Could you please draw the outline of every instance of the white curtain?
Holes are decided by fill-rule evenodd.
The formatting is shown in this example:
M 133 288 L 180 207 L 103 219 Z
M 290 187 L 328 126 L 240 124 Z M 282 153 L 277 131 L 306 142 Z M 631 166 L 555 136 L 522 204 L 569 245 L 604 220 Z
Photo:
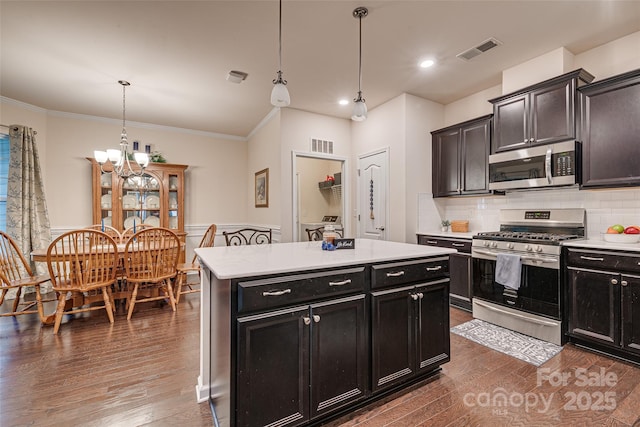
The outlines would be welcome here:
M 9 134 L 10 138 L 10 153 L 7 188 L 6 217 L 7 228 L 6 232 L 16 240 L 26 258 L 30 260 L 30 254 L 33 250 L 47 247 L 51 241 L 50 223 L 46 203 L 43 180 L 35 138 L 35 132 L 29 127 L 18 125 L 11 125 Z M 42 263 L 32 263 L 33 273 L 46 274 L 48 268 Z

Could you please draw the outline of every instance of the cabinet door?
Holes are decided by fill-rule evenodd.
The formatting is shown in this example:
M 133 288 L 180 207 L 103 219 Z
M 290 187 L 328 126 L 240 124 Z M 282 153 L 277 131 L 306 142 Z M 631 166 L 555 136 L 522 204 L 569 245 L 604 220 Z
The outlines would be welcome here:
M 640 102 L 640 71 L 634 76 L 609 84 L 603 83 L 592 88 L 586 87 L 581 98 L 583 154 L 582 167 L 582 187 L 619 187 L 640 185 L 640 151 L 638 140 L 640 133 Z
M 620 306 L 620 277 L 616 274 L 570 268 L 568 269 L 570 300 L 570 307 L 569 330 L 571 334 L 598 341 L 608 345 L 619 345 L 620 318 L 619 314 Z
M 561 82 L 554 85 L 533 91 L 530 96 L 531 101 L 530 112 L 531 125 L 530 130 L 530 142 L 535 145 L 538 144 L 548 144 L 575 139 L 575 130 L 574 79 L 569 81 Z
M 392 290 L 372 293 L 372 373 L 373 379 L 371 388 L 375 391 L 404 381 L 415 372 L 415 352 L 413 318 L 414 302 L 411 297 L 413 286 Z
M 364 397 L 367 391 L 368 353 L 368 330 L 365 309 L 365 295 L 357 296 L 312 305 L 311 344 L 311 418 L 321 414 L 338 408 Z
M 417 298 L 416 334 L 417 366 L 417 373 L 427 372 L 450 360 L 449 301 L 449 279 L 444 279 L 425 286 L 418 285 L 413 293 Z
M 529 98 L 528 94 L 523 94 L 494 103 L 494 108 L 493 137 L 491 151 L 493 153 L 522 148 L 528 144 L 529 140 L 529 121 L 528 117 L 529 111 Z
M 450 294 L 469 302 L 471 297 L 470 290 L 471 259 L 469 255 L 465 254 L 450 254 L 449 259 L 450 267 L 449 265 L 450 275 Z
M 640 355 L 640 277 L 634 276 L 622 276 L 621 288 L 622 290 L 622 344 L 624 349 Z
M 450 196 L 459 194 L 461 189 L 460 180 L 460 129 L 445 131 L 433 135 L 433 179 L 432 184 L 434 197 Z
M 238 348 L 237 357 L 237 384 L 235 397 L 236 407 L 236 426 L 247 427 L 268 425 L 289 426 L 297 425 L 309 419 L 309 346 L 310 320 L 308 307 L 300 307 L 271 313 L 237 319 Z
M 491 120 L 489 119 L 476 124 L 465 127 L 461 130 L 462 146 L 462 165 L 461 170 L 462 194 L 468 194 L 489 193 L 488 159 L 490 146 L 490 138 Z

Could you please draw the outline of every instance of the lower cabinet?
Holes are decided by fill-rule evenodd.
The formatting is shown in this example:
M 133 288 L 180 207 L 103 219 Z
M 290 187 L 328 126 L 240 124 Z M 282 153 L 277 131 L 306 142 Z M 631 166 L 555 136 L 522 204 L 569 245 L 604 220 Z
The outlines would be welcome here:
M 364 294 L 351 297 L 263 314 L 243 317 L 237 320 L 238 339 L 236 421 L 237 426 L 260 426 L 267 425 L 290 426 L 302 424 L 310 419 L 365 397 L 367 388 L 368 357 L 367 324 Z
M 372 292 L 372 387 L 374 392 L 392 386 L 428 371 L 450 360 L 449 319 L 448 307 L 449 279 L 442 279 L 428 283 Z
M 640 269 L 639 263 L 640 257 L 618 252 L 602 252 L 568 249 L 567 254 L 567 277 L 569 297 L 569 334 L 572 338 L 602 346 L 621 352 L 615 355 L 640 356 L 640 275 L 631 274 Z

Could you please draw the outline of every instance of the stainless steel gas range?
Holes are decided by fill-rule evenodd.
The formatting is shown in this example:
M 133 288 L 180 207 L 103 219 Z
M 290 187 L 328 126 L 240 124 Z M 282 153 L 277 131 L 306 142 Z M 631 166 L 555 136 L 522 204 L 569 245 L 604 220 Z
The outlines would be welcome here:
M 500 211 L 500 231 L 480 233 L 473 237 L 472 247 L 473 317 L 547 341 L 561 345 L 565 341 L 562 315 L 564 302 L 560 268 L 561 242 L 585 238 L 586 214 L 585 209 L 546 209 L 540 210 L 506 209 Z

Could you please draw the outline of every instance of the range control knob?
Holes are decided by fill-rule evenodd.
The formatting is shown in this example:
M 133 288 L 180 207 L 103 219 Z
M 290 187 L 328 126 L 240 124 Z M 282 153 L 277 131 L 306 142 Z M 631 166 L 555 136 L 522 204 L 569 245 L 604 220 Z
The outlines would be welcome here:
M 492 242 L 491 245 L 491 247 L 496 248 L 498 247 L 498 243 L 496 242 Z
M 542 246 L 538 245 L 536 248 L 537 253 L 538 252 L 542 252 L 543 250 Z
M 526 244 L 525 246 L 525 250 L 530 251 L 531 251 L 534 249 L 530 246 L 532 245 Z
M 514 244 L 510 242 L 510 243 L 507 244 L 507 246 L 509 249 L 513 249 L 514 248 Z
M 483 244 L 483 246 L 488 247 L 490 246 L 490 242 L 486 241 L 484 241 Z

